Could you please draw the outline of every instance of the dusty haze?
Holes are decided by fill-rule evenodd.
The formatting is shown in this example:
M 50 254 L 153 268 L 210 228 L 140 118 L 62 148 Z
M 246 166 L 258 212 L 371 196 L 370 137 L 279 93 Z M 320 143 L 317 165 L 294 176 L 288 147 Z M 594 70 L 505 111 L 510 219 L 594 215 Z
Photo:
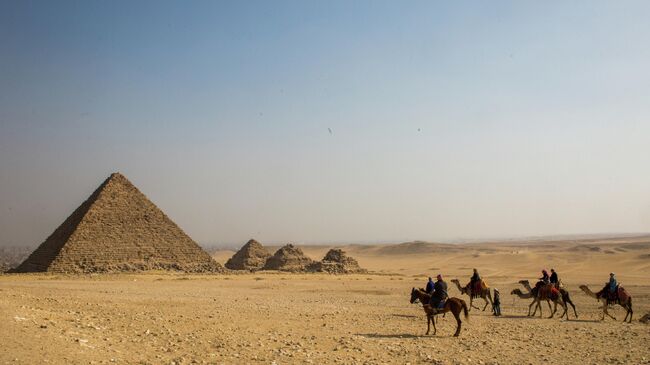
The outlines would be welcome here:
M 206 244 L 240 244 L 253 237 L 265 242 L 392 242 L 581 233 L 650 231 L 650 121 L 650 73 L 648 2 L 454 3 L 423 2 L 410 4 L 365 2 L 345 3 L 197 3 L 190 6 L 141 2 L 124 7 L 98 3 L 5 1 L 0 4 L 0 177 L 0 245 L 38 245 L 112 172 L 122 172 L 196 241 Z

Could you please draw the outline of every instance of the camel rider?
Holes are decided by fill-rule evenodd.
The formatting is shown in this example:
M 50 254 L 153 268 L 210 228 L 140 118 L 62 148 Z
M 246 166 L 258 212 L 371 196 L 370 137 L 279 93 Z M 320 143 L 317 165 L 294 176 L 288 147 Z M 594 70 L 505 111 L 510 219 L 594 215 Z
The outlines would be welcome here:
M 431 297 L 430 305 L 435 309 L 439 309 L 441 303 L 443 303 L 447 298 L 447 284 L 443 280 L 442 275 L 438 274 L 437 276 L 437 280 L 434 284 L 434 289 L 433 293 Z
M 426 291 L 427 294 L 429 294 L 433 293 L 434 289 L 434 283 L 431 277 L 429 277 L 428 280 L 425 291 Z
M 555 287 L 559 288 L 559 280 L 557 272 L 552 268 L 551 267 L 550 283 L 554 285 Z
M 610 273 L 609 281 L 606 285 L 606 291 L 608 294 L 610 299 L 611 298 L 615 298 L 618 285 L 616 278 L 614 273 Z
M 481 286 L 480 288 L 481 278 L 476 268 L 473 269 L 473 274 L 470 280 L 470 289 L 473 293 L 480 292 Z
M 545 269 L 541 271 L 543 272 L 541 273 L 544 275 L 540 278 L 539 279 L 540 282 L 544 282 L 542 283 L 545 284 L 545 285 L 550 283 L 550 278 L 548 273 Z

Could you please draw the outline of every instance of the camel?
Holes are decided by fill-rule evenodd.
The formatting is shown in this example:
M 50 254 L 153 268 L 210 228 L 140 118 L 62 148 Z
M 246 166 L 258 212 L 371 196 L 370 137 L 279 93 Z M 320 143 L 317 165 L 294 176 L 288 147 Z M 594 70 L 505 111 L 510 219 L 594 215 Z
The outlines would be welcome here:
M 557 310 L 557 305 L 560 304 L 564 310 L 560 318 L 564 317 L 566 314 L 567 320 L 569 320 L 568 316 L 567 305 L 562 299 L 561 294 L 554 298 L 550 295 L 550 291 L 543 290 L 536 294 L 531 291 L 527 293 L 523 293 L 520 289 L 514 289 L 511 293 L 511 295 L 516 295 L 523 299 L 534 298 L 533 302 L 529 305 L 528 316 L 535 316 L 538 307 L 540 311 L 540 319 L 542 316 L 542 311 L 540 302 L 543 300 L 546 300 L 552 313 L 548 318 L 553 318 L 553 317 Z M 549 300 L 554 301 L 554 306 L 552 310 L 550 305 Z M 536 305 L 533 313 L 531 315 L 530 310 L 533 305 Z
M 578 318 L 578 316 L 576 308 L 571 299 L 570 296 L 569 292 L 560 285 L 558 289 L 562 297 L 562 300 L 567 304 L 571 305 L 574 311 L 574 315 Z M 530 283 L 528 280 L 520 280 L 519 283 L 525 287 L 525 288 L 535 296 L 536 290 L 537 292 L 536 288 L 531 288 Z M 549 309 L 551 308 L 550 303 L 547 299 L 547 304 L 549 305 Z M 541 312 L 541 307 L 540 310 Z
M 481 309 L 473 305 L 473 301 L 474 297 L 481 297 L 485 301 L 485 305 L 483 309 L 484 312 L 488 305 L 489 304 L 493 305 L 492 298 L 489 287 L 484 289 L 479 293 L 472 293 L 470 286 L 461 287 L 460 283 L 458 279 L 452 279 L 451 282 L 455 283 L 457 287 L 461 294 L 467 294 L 470 298 L 470 306 L 469 311 L 472 308 Z
M 461 321 L 460 317 L 461 309 L 464 313 L 465 319 L 468 320 L 468 307 L 463 299 L 452 297 L 447 299 L 442 309 L 435 309 L 429 304 L 431 296 L 421 289 L 412 288 L 410 303 L 413 304 L 418 300 L 423 304 L 423 308 L 427 316 L 427 330 L 426 335 L 428 335 L 430 331 L 430 324 L 433 323 L 434 331 L 433 335 L 435 335 L 437 331 L 435 324 L 434 316 L 442 313 L 451 312 L 454 316 L 457 322 L 457 328 L 454 337 L 459 336 L 461 329 Z
M 601 320 L 604 320 L 606 315 L 615 320 L 617 319 L 608 313 L 608 302 L 606 297 L 599 295 L 601 293 L 593 293 L 587 285 L 579 285 L 580 289 L 586 294 L 591 297 L 603 303 L 603 314 Z M 632 320 L 633 311 L 632 306 L 632 297 L 627 294 L 623 288 L 619 286 L 619 290 L 625 292 L 625 297 L 623 300 L 619 294 L 619 299 L 614 303 L 619 305 L 626 309 L 626 315 L 623 321 L 625 323 L 629 315 L 629 324 Z
M 533 298 L 534 299 L 529 306 L 527 316 L 531 316 L 531 312 L 532 306 L 536 304 L 537 300 L 536 296 L 535 294 L 534 296 L 532 292 L 523 293 L 520 289 L 513 289 L 510 294 L 512 295 L 516 295 L 521 299 L 529 299 Z M 551 308 L 550 302 L 547 301 L 547 302 L 549 306 L 549 310 L 552 311 L 552 306 Z M 540 318 L 542 314 L 541 308 L 540 311 Z

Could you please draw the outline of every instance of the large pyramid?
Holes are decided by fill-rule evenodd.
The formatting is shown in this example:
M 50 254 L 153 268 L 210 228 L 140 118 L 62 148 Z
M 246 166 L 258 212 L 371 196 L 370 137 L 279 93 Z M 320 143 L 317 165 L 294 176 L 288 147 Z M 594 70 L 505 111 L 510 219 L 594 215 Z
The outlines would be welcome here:
M 271 255 L 258 241 L 251 239 L 236 253 L 225 264 L 226 268 L 234 270 L 252 270 L 250 271 L 258 270 L 263 268 L 267 260 Z
M 223 267 L 215 261 L 143 194 L 122 175 L 118 173 L 114 173 L 103 182 L 86 201 L 79 206 L 23 263 L 12 272 L 53 272 L 76 273 L 158 270 L 172 270 L 188 272 L 224 272 Z
M 314 263 L 314 261 L 305 255 L 301 249 L 290 244 L 287 244 L 276 251 L 274 255 L 268 258 L 264 267 L 264 270 L 275 270 L 295 272 L 306 271 L 308 267 Z

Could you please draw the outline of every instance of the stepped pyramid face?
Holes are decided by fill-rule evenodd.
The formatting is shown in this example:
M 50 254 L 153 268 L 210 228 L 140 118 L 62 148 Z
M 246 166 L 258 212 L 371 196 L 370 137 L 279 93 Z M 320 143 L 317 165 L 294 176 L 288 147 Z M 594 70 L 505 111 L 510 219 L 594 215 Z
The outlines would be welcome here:
M 305 255 L 301 249 L 290 244 L 289 244 L 282 247 L 272 256 L 268 258 L 264 267 L 265 270 L 275 270 L 296 272 L 301 271 L 305 271 L 308 267 L 314 263 L 314 261 Z
M 363 273 L 367 272 L 367 270 L 361 268 L 358 263 L 357 260 L 349 256 L 341 249 L 330 249 L 321 262 L 315 263 L 309 267 L 309 271 L 326 272 L 336 274 Z
M 251 239 L 236 253 L 225 264 L 226 268 L 234 270 L 252 270 L 250 271 L 258 270 L 263 268 L 267 260 L 271 255 L 258 241 Z
M 142 193 L 121 174 L 115 172 L 51 234 L 14 272 L 54 272 L 77 273 L 158 270 L 173 270 L 189 272 L 220 272 L 224 270 L 222 266 L 218 264 Z

